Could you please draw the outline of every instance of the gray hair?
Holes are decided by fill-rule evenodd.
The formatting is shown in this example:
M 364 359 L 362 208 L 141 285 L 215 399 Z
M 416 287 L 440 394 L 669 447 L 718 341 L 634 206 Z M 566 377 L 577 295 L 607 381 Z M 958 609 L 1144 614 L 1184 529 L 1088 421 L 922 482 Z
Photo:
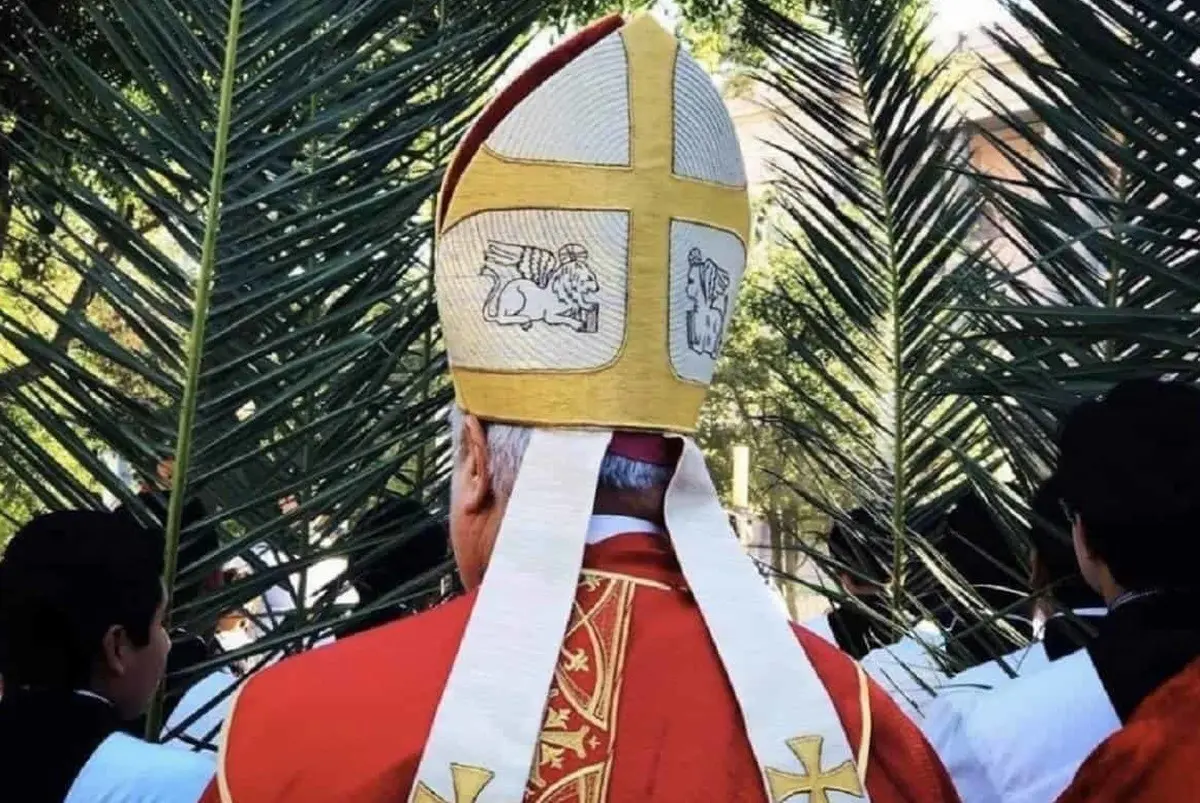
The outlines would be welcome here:
M 495 493 L 507 496 L 512 490 L 525 452 L 528 446 L 532 429 L 524 426 L 485 422 L 489 456 L 489 471 L 492 481 L 492 488 Z M 601 464 L 597 487 L 613 490 L 638 491 L 667 486 L 674 472 L 670 468 L 607 453 Z M 463 413 L 457 406 L 452 406 L 450 413 L 452 444 L 456 458 L 462 442 Z

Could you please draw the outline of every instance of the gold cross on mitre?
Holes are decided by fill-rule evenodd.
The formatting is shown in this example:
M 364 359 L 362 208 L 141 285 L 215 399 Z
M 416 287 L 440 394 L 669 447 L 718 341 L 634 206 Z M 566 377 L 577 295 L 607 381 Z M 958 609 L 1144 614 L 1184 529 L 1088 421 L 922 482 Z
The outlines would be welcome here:
M 600 420 L 621 416 L 605 408 L 607 401 L 590 390 L 564 394 L 564 383 L 598 381 L 630 398 L 654 398 L 654 405 L 642 405 L 655 420 L 639 422 L 642 426 L 691 431 L 705 394 L 705 384 L 680 378 L 673 372 L 666 326 L 670 318 L 671 293 L 667 283 L 673 221 L 697 223 L 735 235 L 744 244 L 748 241 L 750 224 L 746 188 L 691 178 L 675 171 L 675 89 L 677 41 L 648 15 L 619 28 L 628 68 L 630 164 L 626 165 L 568 163 L 511 158 L 482 146 L 458 180 L 438 224 L 441 233 L 482 212 L 523 209 L 617 211 L 629 213 L 626 331 L 619 356 L 610 364 L 577 378 L 561 372 L 475 370 L 457 366 L 454 377 L 460 398 L 470 403 L 486 399 L 487 408 L 475 411 L 499 419 L 550 422 L 565 420 Z
M 766 774 L 772 803 L 781 803 L 806 792 L 809 796 L 807 803 L 829 803 L 828 791 L 839 791 L 855 797 L 863 797 L 863 788 L 853 761 L 847 760 L 828 772 L 821 769 L 822 736 L 804 736 L 788 740 L 787 745 L 800 762 L 804 773 L 799 774 L 768 768 Z
M 495 773 L 482 768 L 457 764 L 451 764 L 453 792 L 453 803 L 475 803 L 482 791 L 493 778 Z M 417 787 L 412 799 L 412 803 L 452 803 L 436 793 L 422 781 Z

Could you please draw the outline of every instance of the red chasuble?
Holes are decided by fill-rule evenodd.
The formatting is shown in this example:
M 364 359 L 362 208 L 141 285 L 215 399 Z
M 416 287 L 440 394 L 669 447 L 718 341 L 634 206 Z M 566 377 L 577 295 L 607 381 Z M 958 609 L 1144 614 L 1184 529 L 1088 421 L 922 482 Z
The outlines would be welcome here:
M 1160 688 L 1140 704 L 1124 727 L 1101 744 L 1082 765 L 1070 787 L 1059 799 L 1059 803 L 1171 803 L 1195 800 L 1200 796 L 1196 786 L 1200 781 L 1200 661 L 1196 661 Z
M 628 533 L 588 548 L 573 612 L 545 710 L 543 730 L 524 799 L 525 803 L 677 802 L 712 801 L 763 803 L 763 787 L 733 694 L 703 622 L 666 542 L 660 537 Z M 205 797 L 206 803 L 398 803 L 406 800 L 475 596 L 470 595 L 438 608 L 281 663 L 247 682 L 228 719 L 219 777 Z M 866 784 L 873 803 L 955 803 L 958 799 L 942 766 L 915 726 L 847 657 L 812 634 L 796 633 L 825 683 L 857 755 L 866 755 Z M 818 742 L 794 748 L 806 773 L 771 778 L 776 801 L 827 803 L 820 790 L 853 790 L 858 785 L 850 765 L 827 766 Z M 450 801 L 422 788 L 415 799 L 421 803 L 471 803 L 471 798 Z

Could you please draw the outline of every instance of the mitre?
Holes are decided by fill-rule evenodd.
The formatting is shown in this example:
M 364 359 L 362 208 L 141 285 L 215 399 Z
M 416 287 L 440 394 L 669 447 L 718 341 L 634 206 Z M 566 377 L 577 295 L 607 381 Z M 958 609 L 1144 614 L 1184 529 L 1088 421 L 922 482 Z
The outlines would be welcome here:
M 452 159 L 437 203 L 436 291 L 458 406 L 482 419 L 533 427 L 493 553 L 433 724 L 413 791 L 413 801 L 463 799 L 509 803 L 523 799 L 543 724 L 543 715 L 575 595 L 600 464 L 608 451 L 660 463 L 667 452 L 675 468 L 664 506 L 668 535 L 738 700 L 768 798 L 772 771 L 803 772 L 793 748 L 798 737 L 822 737 L 825 761 L 852 762 L 851 747 L 827 692 L 762 578 L 737 543 L 699 450 L 691 439 L 746 266 L 750 215 L 744 167 L 732 120 L 717 89 L 702 68 L 650 16 L 628 22 L 614 16 L 591 26 L 548 53 L 500 93 L 470 128 Z M 658 449 L 662 436 L 667 435 L 675 448 Z

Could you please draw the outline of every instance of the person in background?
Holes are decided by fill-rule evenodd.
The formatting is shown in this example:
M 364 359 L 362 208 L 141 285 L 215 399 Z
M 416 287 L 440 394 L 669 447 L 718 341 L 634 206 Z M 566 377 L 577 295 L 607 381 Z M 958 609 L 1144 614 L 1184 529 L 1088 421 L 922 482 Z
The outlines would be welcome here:
M 939 724 L 943 732 L 930 734 L 967 803 L 992 799 L 1006 803 L 1049 803 L 1065 789 L 1088 753 L 1123 724 L 1150 694 L 1200 655 L 1200 595 L 1194 569 L 1200 551 L 1188 533 L 1200 516 L 1200 391 L 1186 384 L 1138 381 L 1119 384 L 1101 400 L 1085 402 L 1066 416 L 1059 439 L 1058 484 L 1060 515 L 1070 522 L 1076 563 L 1088 586 L 1103 598 L 1109 614 L 1093 621 L 1097 635 L 1039 671 L 982 695 Z
M 1033 636 L 1032 623 L 1025 604 L 1030 595 L 1023 552 L 1007 537 L 983 498 L 973 489 L 968 489 L 947 514 L 944 525 L 934 545 L 947 564 L 975 593 L 976 599 L 964 600 L 936 584 L 929 603 L 946 635 L 945 651 L 949 668 L 956 674 L 1028 645 Z
M 1041 619 L 1041 645 L 1047 661 L 1056 661 L 1074 653 L 1089 644 L 1095 638 L 1107 612 L 1103 597 L 1086 583 L 1074 551 L 1071 533 L 1072 527 L 1063 508 L 1063 491 L 1059 478 L 1055 474 L 1040 486 L 1031 505 L 1033 519 L 1029 532 L 1032 547 L 1031 564 L 1032 586 L 1039 594 L 1036 605 L 1035 621 Z
M 1101 400 L 1084 404 L 1069 417 L 1062 433 L 1059 471 L 1063 480 L 1063 504 L 1072 522 L 1074 547 L 1084 578 L 1104 598 L 1109 610 L 1088 650 L 1104 695 L 1123 726 L 1081 770 L 1062 800 L 1145 801 L 1193 799 L 1200 774 L 1200 746 L 1194 736 L 1198 670 L 1190 667 L 1200 656 L 1200 580 L 1195 569 L 1200 561 L 1200 542 L 1192 533 L 1200 516 L 1200 390 L 1191 384 L 1145 380 L 1122 383 Z
M 1118 384 L 1103 400 L 1086 404 L 1069 417 L 1062 433 L 1059 472 L 1063 482 L 1063 503 L 1072 521 L 1075 552 L 1085 579 L 1104 599 L 1109 611 L 1087 648 L 1113 707 L 1123 722 L 1150 693 L 1200 656 L 1200 575 L 1200 542 L 1189 534 L 1200 519 L 1200 390 L 1189 384 L 1142 381 Z
M 948 679 L 921 724 L 949 771 L 963 801 L 1048 803 L 1065 784 L 1081 756 L 1114 727 L 1115 718 L 1104 700 L 1084 645 L 1092 637 L 1103 613 L 1103 601 L 1084 582 L 1070 542 L 1068 521 L 1062 509 L 1061 482 L 1054 475 L 1040 485 L 1030 506 L 1031 582 L 1040 595 L 1035 605 L 1044 617 L 1043 638 L 993 661 L 982 663 Z M 1074 698 L 1076 711 L 1064 718 L 1060 702 L 1065 695 Z M 1047 719 L 1046 700 L 1053 715 Z
M 408 498 L 389 495 L 370 512 L 361 518 L 350 534 L 349 545 L 354 551 L 350 554 L 346 573 L 358 595 L 359 609 L 349 623 L 339 628 L 338 639 L 345 638 L 426 609 L 444 598 L 443 586 L 450 559 L 449 535 L 445 523 L 431 517 L 420 503 Z M 417 583 L 429 590 L 419 594 L 408 592 L 408 585 Z M 355 548 L 363 541 L 378 542 L 374 549 Z
M 877 534 L 877 525 L 864 508 L 856 508 L 848 514 L 851 526 L 836 522 L 828 535 L 828 550 L 837 567 L 840 586 L 851 598 L 827 614 L 802 624 L 862 663 L 862 667 L 891 697 L 910 718 L 919 719 L 924 706 L 945 678 L 934 655 L 941 647 L 943 636 L 933 622 L 918 622 L 906 633 L 897 639 L 890 623 L 896 618 L 883 588 L 889 573 L 890 544 Z
M 213 761 L 143 742 L 121 731 L 123 724 L 144 714 L 164 673 L 170 642 L 163 626 L 166 596 L 161 579 L 163 564 L 161 540 L 121 514 L 82 510 L 51 513 L 34 518 L 12 538 L 0 563 L 0 672 L 6 684 L 0 710 L 0 798 L 25 803 L 193 803 L 213 777 Z
M 888 626 L 891 616 L 882 588 L 887 576 L 883 553 L 885 548 L 878 539 L 865 535 L 874 531 L 875 524 L 869 513 L 862 507 L 851 510 L 847 515 L 849 523 L 834 522 L 827 536 L 827 548 L 839 586 L 848 598 L 827 613 L 804 622 L 803 626 L 838 647 L 853 659 L 861 660 L 873 649 L 889 644 L 894 640 Z
M 219 535 L 215 524 L 206 523 L 210 512 L 200 499 L 194 498 L 186 503 L 182 512 L 181 541 L 177 559 L 177 581 L 172 599 L 173 611 L 181 611 L 202 596 L 219 588 L 223 582 L 223 572 L 219 567 L 197 576 L 191 571 L 219 548 Z M 167 718 L 196 679 L 190 670 L 212 659 L 218 652 L 215 636 L 216 622 L 188 622 L 186 626 L 180 626 L 179 617 L 173 614 L 170 618 L 173 626 L 170 632 L 172 647 L 168 660 L 164 693 L 164 714 Z M 170 500 L 169 485 L 174 464 L 172 460 L 166 460 L 159 464 L 157 476 L 158 488 L 144 484 L 138 495 L 138 501 L 149 515 L 160 552 L 165 549 L 165 526 Z M 121 505 L 113 512 L 136 522 L 137 516 L 129 505 Z M 135 735 L 144 733 L 145 719 L 128 723 L 129 732 Z
M 1030 583 L 1035 593 L 1033 617 L 1035 635 L 1040 638 L 999 658 L 979 664 L 952 676 L 939 693 L 939 707 L 955 704 L 949 700 L 994 689 L 1013 679 L 1035 673 L 1048 665 L 1079 650 L 1095 636 L 1098 625 L 1106 612 L 1102 598 L 1087 585 L 1080 571 L 1071 542 L 1070 526 L 1062 507 L 1061 484 L 1057 476 L 1051 476 L 1039 486 L 1031 503 L 1031 519 L 1027 538 L 1031 544 Z

